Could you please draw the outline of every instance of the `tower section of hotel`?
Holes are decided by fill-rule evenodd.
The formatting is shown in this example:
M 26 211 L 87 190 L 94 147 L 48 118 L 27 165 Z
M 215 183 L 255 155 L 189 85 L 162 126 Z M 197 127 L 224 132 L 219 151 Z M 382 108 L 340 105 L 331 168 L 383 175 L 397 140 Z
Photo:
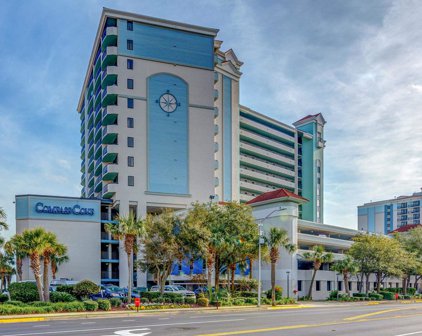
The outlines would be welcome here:
M 194 201 L 206 202 L 215 194 L 215 108 L 214 39 L 218 30 L 108 9 L 104 9 L 100 21 L 77 109 L 81 119 L 81 171 L 82 197 L 111 199 L 114 212 L 125 215 L 132 211 L 139 217 L 149 213 L 158 213 L 164 208 L 185 209 Z M 125 283 L 127 276 L 125 268 L 120 268 L 120 282 Z M 125 255 L 120 253 L 120 264 L 126 264 Z

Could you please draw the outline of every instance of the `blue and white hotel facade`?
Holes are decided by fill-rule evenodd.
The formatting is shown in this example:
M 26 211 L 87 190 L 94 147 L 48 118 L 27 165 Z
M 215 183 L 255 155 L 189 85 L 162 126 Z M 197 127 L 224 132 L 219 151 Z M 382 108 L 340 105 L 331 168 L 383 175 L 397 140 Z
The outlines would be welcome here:
M 188 208 L 192 202 L 225 201 L 233 200 L 247 202 L 264 193 L 283 188 L 309 200 L 298 205 L 298 219 L 323 224 L 324 127 L 325 121 L 321 114 L 308 115 L 290 126 L 240 104 L 239 95 L 242 63 L 232 49 L 222 50 L 222 42 L 216 38 L 219 30 L 109 9 L 103 9 L 77 108 L 81 122 L 81 198 L 66 198 L 29 195 L 17 196 L 17 221 L 18 231 L 41 222 L 42 217 L 64 229 L 78 231 L 84 224 L 93 229 L 75 242 L 80 247 L 71 263 L 83 253 L 85 262 L 96 263 L 86 275 L 99 282 L 127 283 L 127 269 L 118 265 L 127 265 L 125 254 L 117 241 L 113 241 L 104 231 L 104 223 L 112 220 L 117 213 L 124 215 L 132 212 L 139 216 L 160 212 L 165 208 L 180 210 Z M 59 212 L 54 214 L 34 210 L 38 201 L 48 206 L 68 207 L 91 202 L 90 208 L 95 209 L 93 216 Z M 139 273 L 136 279 L 139 285 L 145 285 L 149 276 Z M 194 266 L 195 273 L 203 270 L 203 264 Z

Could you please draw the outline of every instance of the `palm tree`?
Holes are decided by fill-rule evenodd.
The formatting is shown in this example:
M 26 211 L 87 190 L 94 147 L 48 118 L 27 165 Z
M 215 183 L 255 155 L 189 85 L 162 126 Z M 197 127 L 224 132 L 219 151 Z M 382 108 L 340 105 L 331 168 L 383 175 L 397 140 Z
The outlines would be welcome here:
M 7 253 L 14 255 L 16 258 L 16 272 L 18 280 L 18 281 L 22 281 L 22 267 L 23 259 L 27 257 L 27 255 L 23 247 L 23 240 L 22 235 L 18 234 L 16 234 L 7 242 L 6 243 L 4 247 Z
M 7 218 L 6 214 L 3 208 L 1 206 L 0 208 L 0 230 L 5 229 L 3 230 L 8 230 L 8 226 L 6 222 L 6 218 Z
M 308 297 L 312 299 L 312 295 L 313 285 L 316 275 L 317 272 L 320 268 L 323 263 L 328 263 L 332 262 L 333 258 L 333 254 L 330 252 L 326 252 L 324 247 L 319 245 L 314 245 L 316 246 L 313 246 L 311 252 L 306 252 L 302 255 L 305 260 L 313 262 L 313 273 L 308 293 Z
M 35 279 L 39 295 L 39 300 L 44 301 L 41 277 L 41 263 L 40 259 L 44 252 L 44 250 L 48 243 L 46 240 L 46 231 L 42 228 L 36 228 L 34 229 L 30 229 L 23 231 L 22 236 L 22 247 L 24 252 L 29 256 L 30 260 L 30 268 L 32 269 Z
M 268 235 L 264 236 L 265 244 L 267 245 L 269 252 L 271 264 L 271 289 L 272 291 L 271 296 L 272 302 L 272 306 L 275 306 L 275 286 L 276 278 L 275 280 L 276 272 L 276 264 L 280 256 L 279 251 L 280 247 L 285 248 L 289 254 L 293 253 L 296 249 L 296 245 L 290 244 L 290 240 L 286 231 L 280 228 L 272 227 L 269 232 Z
M 42 255 L 43 261 L 43 281 L 44 301 L 49 302 L 49 269 L 52 255 L 63 255 L 67 252 L 67 248 L 62 244 L 58 243 L 57 238 L 55 234 L 51 232 L 46 232 L 44 239 L 45 243 L 44 248 Z
M 56 274 L 58 271 L 58 266 L 59 266 L 64 263 L 69 261 L 69 257 L 64 253 L 62 254 L 52 255 L 51 258 L 51 265 L 52 279 L 55 280 L 56 278 Z
M 332 270 L 342 274 L 343 276 L 343 280 L 345 288 L 345 290 L 348 296 L 350 296 L 349 287 L 349 281 L 350 275 L 356 274 L 358 270 L 358 267 L 354 260 L 349 256 L 346 256 L 344 259 L 337 261 L 333 264 L 331 268 Z
M 116 219 L 118 224 L 112 223 L 105 225 L 105 230 L 110 233 L 116 239 L 120 240 L 124 242 L 124 248 L 127 255 L 128 261 L 128 272 L 129 276 L 128 283 L 128 303 L 131 303 L 132 298 L 131 296 L 132 292 L 133 272 L 133 254 L 137 249 L 137 239 L 144 237 L 145 228 L 144 221 L 140 219 L 136 219 L 134 214 L 132 212 L 127 216 L 118 216 Z

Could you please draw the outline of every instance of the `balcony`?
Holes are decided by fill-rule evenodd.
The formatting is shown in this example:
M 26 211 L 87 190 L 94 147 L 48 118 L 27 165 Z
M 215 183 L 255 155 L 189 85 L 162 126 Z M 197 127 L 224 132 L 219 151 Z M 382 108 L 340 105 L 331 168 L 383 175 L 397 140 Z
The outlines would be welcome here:
M 113 197 L 115 193 L 117 188 L 117 184 L 113 183 L 108 184 L 104 185 L 103 186 L 103 191 L 102 189 L 103 197 L 103 198 L 107 199 Z
M 259 158 L 246 156 L 241 154 L 240 157 L 240 162 L 245 165 L 250 167 L 259 169 L 265 172 L 269 172 L 278 174 L 284 176 L 293 178 L 295 176 L 295 172 L 292 170 L 287 169 L 275 163 L 270 162 Z
M 90 160 L 89 159 L 88 168 L 88 173 L 92 173 L 94 169 L 94 161 L 92 156 Z
M 259 171 L 255 171 L 250 169 L 244 168 L 240 168 L 240 176 L 249 179 L 255 180 L 264 184 L 269 184 L 273 185 L 278 188 L 295 188 L 295 183 L 289 180 L 278 177 L 267 175 L 264 173 Z
M 253 145 L 248 143 L 242 143 L 241 141 L 240 145 L 240 149 L 241 153 L 245 153 L 256 157 L 260 157 L 268 161 L 282 164 L 283 165 L 294 167 L 296 162 L 292 159 L 282 154 L 279 154 Z
M 215 89 L 214 90 L 214 100 L 217 100 L 219 96 L 219 91 Z
M 216 83 L 218 81 L 219 75 L 217 71 L 215 71 L 214 74 L 214 83 Z
M 98 193 L 102 191 L 102 182 L 100 178 L 99 182 L 96 183 L 94 191 Z
M 117 142 L 118 130 L 118 126 L 116 125 L 106 125 L 108 126 L 103 126 L 103 139 L 102 143 L 105 144 L 114 144 Z
M 244 117 L 242 116 L 241 115 L 239 119 L 241 127 L 246 129 L 250 129 L 257 133 L 260 133 L 264 135 L 269 134 L 277 138 L 281 141 L 285 141 L 289 143 L 294 144 L 295 140 L 294 136 L 291 136 L 281 131 L 276 130 L 270 127 L 263 125 L 262 124 Z M 291 129 L 286 127 L 286 131 L 292 132 Z
M 102 91 L 102 107 L 104 107 L 110 105 L 117 105 L 118 88 L 117 85 L 112 85 L 110 86 L 106 86 Z
M 248 195 L 241 193 L 240 196 L 240 201 L 243 202 L 247 202 L 256 197 L 257 196 Z
M 261 194 L 266 192 L 275 190 L 277 188 L 267 187 L 256 183 L 245 181 L 240 180 L 240 189 L 245 189 L 255 193 Z
M 118 67 L 116 66 L 111 65 L 106 67 L 102 73 L 102 85 L 101 83 L 102 88 L 105 88 L 106 86 L 115 85 L 117 84 L 117 79 Z
M 86 168 L 85 165 L 85 159 L 83 159 L 81 163 L 81 167 L 80 171 L 83 173 L 84 173 Z
M 107 47 L 112 46 L 117 46 L 117 37 L 118 33 L 117 31 L 117 27 L 106 27 L 104 31 L 103 32 L 102 39 L 102 43 L 101 43 L 103 52 Z
M 94 186 L 94 176 L 91 176 L 91 177 L 88 183 L 88 187 L 90 187 L 90 188 Z
M 277 153 L 294 155 L 295 149 L 282 143 L 264 136 L 260 134 L 254 133 L 250 131 L 245 129 L 240 129 L 240 139 L 245 140 L 249 142 L 258 146 L 261 146 Z
M 218 107 L 214 107 L 214 118 L 217 118 L 219 114 L 219 110 Z
M 103 152 L 103 162 L 106 163 L 114 163 L 116 160 L 118 155 L 117 152 L 118 150 L 117 145 L 108 145 L 104 147 Z
M 118 170 L 119 172 L 118 166 L 115 164 L 108 164 L 110 165 L 106 165 L 103 169 L 103 181 L 108 181 L 110 182 L 115 180 L 118 175 Z
M 112 105 L 108 106 L 106 106 L 102 111 L 102 125 L 105 126 L 113 124 L 116 122 L 118 116 L 117 107 L 118 106 Z
M 117 52 L 117 47 L 112 46 L 110 47 L 105 48 L 102 54 L 102 67 L 103 71 L 107 66 L 117 66 L 117 56 L 118 50 Z

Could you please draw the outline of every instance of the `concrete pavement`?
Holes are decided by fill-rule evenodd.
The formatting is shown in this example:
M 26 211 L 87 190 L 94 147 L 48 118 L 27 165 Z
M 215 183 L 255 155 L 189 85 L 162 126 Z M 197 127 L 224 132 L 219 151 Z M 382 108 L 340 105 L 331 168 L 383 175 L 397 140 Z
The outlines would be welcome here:
M 385 305 L 339 304 L 321 304 L 314 308 L 295 310 L 265 310 L 251 309 L 240 311 L 215 310 L 211 311 L 167 312 L 137 316 L 113 318 L 99 318 L 28 323 L 13 323 L 0 325 L 0 336 L 33 336 L 44 335 L 48 336 L 71 335 L 108 336 L 121 335 L 192 335 L 213 336 L 236 335 L 274 335 L 299 336 L 303 335 L 322 336 L 332 335 L 351 336 L 361 335 L 376 336 L 406 336 L 422 334 L 422 304 L 398 304 L 394 303 Z

